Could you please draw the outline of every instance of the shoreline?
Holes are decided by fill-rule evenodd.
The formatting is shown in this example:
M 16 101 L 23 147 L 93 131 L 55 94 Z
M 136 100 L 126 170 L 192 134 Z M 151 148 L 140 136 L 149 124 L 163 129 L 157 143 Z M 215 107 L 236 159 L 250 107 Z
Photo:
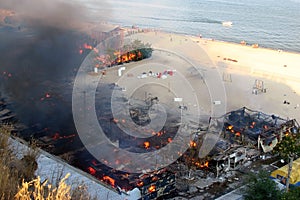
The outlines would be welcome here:
M 238 44 L 185 35 L 172 34 L 164 32 L 150 31 L 149 29 L 142 32 L 136 33 L 128 36 L 131 40 L 135 39 L 139 39 L 143 42 L 149 42 L 153 48 L 160 48 L 167 49 L 191 60 L 203 74 L 207 85 L 217 91 L 222 87 L 225 89 L 227 98 L 225 103 L 228 111 L 234 110 L 244 106 L 270 114 L 275 114 L 285 118 L 294 118 L 300 121 L 299 111 L 300 99 L 300 54 L 274 50 L 263 48 L 253 48 L 249 46 Z M 256 80 L 262 81 L 266 89 L 266 93 L 261 93 L 257 95 L 253 94 L 253 88 Z M 207 111 L 211 110 L 209 105 L 205 105 Z M 216 81 L 220 81 L 219 86 L 215 87 Z M 224 80 L 224 76 L 231 80 Z M 288 105 L 283 102 L 289 102 Z M 173 67 L 167 65 L 166 67 Z M 219 99 L 212 99 L 213 101 Z
M 201 33 L 199 33 L 199 35 L 195 35 L 181 32 L 178 32 L 166 30 L 162 30 L 158 28 L 139 27 L 136 27 L 137 29 L 147 31 L 151 31 L 155 32 L 155 31 L 168 34 L 185 36 L 188 37 L 197 38 L 198 40 Z M 222 42 L 232 44 L 241 45 L 240 42 L 242 41 L 237 42 L 233 41 L 220 40 L 216 38 L 213 38 L 202 36 L 200 39 L 205 39 L 203 40 L 211 41 Z M 280 51 L 289 53 L 300 54 L 300 49 L 299 51 L 295 50 L 286 50 L 278 48 L 277 49 L 269 47 L 264 46 L 260 46 L 257 48 L 264 49 L 272 50 L 276 51 L 280 50 Z M 127 25 L 124 26 L 120 24 L 115 23 L 111 23 L 107 22 L 109 24 L 115 25 L 125 29 L 132 29 L 132 27 Z M 248 43 L 250 44 L 244 45 L 250 47 L 252 47 L 250 46 L 256 44 L 254 43 L 252 44 Z M 257 43 L 255 43 L 259 45 L 261 44 Z M 247 42 L 246 40 L 245 42 Z

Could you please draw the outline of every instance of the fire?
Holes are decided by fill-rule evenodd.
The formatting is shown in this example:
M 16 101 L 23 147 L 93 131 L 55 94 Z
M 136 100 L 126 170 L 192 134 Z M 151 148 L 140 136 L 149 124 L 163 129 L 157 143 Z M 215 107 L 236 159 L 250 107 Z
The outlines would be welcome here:
M 82 53 L 83 55 L 84 49 L 90 50 L 93 50 L 97 53 L 98 50 L 97 49 L 92 47 L 93 46 L 86 44 L 88 43 L 85 43 L 80 47 L 79 52 L 80 56 Z
M 66 139 L 71 138 L 77 136 L 74 134 L 69 135 L 65 136 L 62 136 L 57 132 L 51 137 L 55 140 L 62 139 Z
M 149 190 L 147 191 L 151 193 L 156 191 L 156 186 L 155 185 L 151 185 L 148 189 Z
M 236 132 L 235 135 L 235 136 L 239 136 L 237 137 L 241 136 L 241 133 L 240 132 Z
M 208 169 L 209 163 L 207 160 L 203 165 L 200 166 L 203 167 L 207 167 Z
M 161 131 L 157 132 L 157 136 L 161 136 L 163 133 L 164 132 L 159 132 Z
M 144 183 L 143 181 L 139 181 L 137 184 L 138 187 L 141 187 L 145 184 Z
M 112 185 L 113 186 L 115 186 L 115 180 L 112 178 L 108 176 L 104 176 L 103 179 L 103 181 L 105 181 Z
M 285 133 L 285 136 L 288 136 L 289 134 L 289 132 L 287 130 Z
M 46 98 L 50 98 L 52 96 L 48 93 L 46 93 L 45 96 Z
M 92 46 L 87 44 L 88 43 L 84 43 L 83 48 L 91 50 L 94 48 Z
M 168 139 L 168 143 L 171 143 L 172 142 L 172 138 L 169 137 Z
M 96 174 L 96 170 L 94 168 L 90 167 L 88 167 L 88 170 L 91 175 L 95 175 Z
M 145 149 L 149 149 L 150 145 L 150 142 L 146 141 L 144 143 L 144 147 Z
M 54 140 L 56 140 L 60 138 L 60 136 L 58 132 L 56 132 L 53 137 Z
M 134 61 L 138 59 L 142 58 L 142 55 L 140 51 L 136 52 L 132 52 L 122 53 L 120 51 L 116 51 L 115 50 L 114 55 L 117 56 L 116 63 L 118 64 L 126 62 Z
M 43 101 L 46 99 L 51 97 L 52 96 L 48 93 L 46 93 L 45 96 L 41 97 L 40 100 Z
M 229 125 L 227 128 L 227 130 L 228 130 L 232 133 L 236 132 L 234 130 L 234 126 L 233 125 Z
M 194 148 L 198 147 L 197 146 L 196 142 L 192 141 L 190 141 L 190 147 Z
M 252 128 L 253 129 L 256 123 L 257 122 L 253 121 L 250 126 L 250 128 Z
M 208 168 L 209 167 L 209 163 L 207 160 L 205 163 L 201 164 L 200 162 L 196 162 L 195 165 L 200 168 Z

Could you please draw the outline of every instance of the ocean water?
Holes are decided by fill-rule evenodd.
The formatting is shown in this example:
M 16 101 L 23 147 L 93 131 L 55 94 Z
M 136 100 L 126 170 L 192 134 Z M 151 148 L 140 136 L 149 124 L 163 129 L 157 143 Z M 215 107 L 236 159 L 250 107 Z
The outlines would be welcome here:
M 258 43 L 262 47 L 296 52 L 300 52 L 300 0 L 155 0 L 151 1 L 147 0 L 107 0 L 105 5 L 96 0 L 89 0 L 85 2 L 95 20 L 97 19 L 97 13 L 108 13 L 105 20 L 111 23 L 127 26 L 133 25 L 144 28 L 154 28 L 165 31 L 193 35 L 201 35 L 206 38 L 214 38 L 214 39 L 238 43 L 243 40 L 250 44 Z M 231 21 L 234 25 L 230 27 L 222 26 L 222 21 Z

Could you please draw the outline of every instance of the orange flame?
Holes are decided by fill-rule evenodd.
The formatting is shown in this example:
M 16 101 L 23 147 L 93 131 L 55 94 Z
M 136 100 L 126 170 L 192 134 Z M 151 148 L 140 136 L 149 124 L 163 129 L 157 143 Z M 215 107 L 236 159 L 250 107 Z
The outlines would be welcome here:
M 137 183 L 138 188 L 139 187 L 142 187 L 144 184 L 145 183 L 141 181 Z
M 96 174 L 96 170 L 94 168 L 90 167 L 88 167 L 88 170 L 91 175 L 95 175 Z
M 149 190 L 147 191 L 151 193 L 156 191 L 156 186 L 155 185 L 151 185 L 148 189 Z
M 144 147 L 145 149 L 149 149 L 150 145 L 150 142 L 146 141 L 144 143 Z
M 92 46 L 87 44 L 88 43 L 84 43 L 83 48 L 91 50 L 94 48 Z
M 190 147 L 194 148 L 198 147 L 197 146 L 196 142 L 192 141 L 190 141 Z
M 139 51 L 136 53 L 129 52 L 125 53 L 124 54 L 119 51 L 116 51 L 115 50 L 114 55 L 118 57 L 117 58 L 116 62 L 119 63 L 127 62 L 135 60 L 137 58 L 142 58 L 142 55 L 140 51 Z
M 289 134 L 289 132 L 287 130 L 285 133 L 285 136 L 288 136 Z
M 111 184 L 113 186 L 115 186 L 115 180 L 112 178 L 108 176 L 104 176 L 103 178 L 103 182 L 104 181 L 110 182 L 108 183 Z
M 161 131 L 157 132 L 157 136 L 161 136 L 163 133 L 164 132 Z
M 250 128 L 252 128 L 253 129 L 256 123 L 257 122 L 253 121 L 250 126 Z
M 204 167 L 208 167 L 209 166 L 209 162 L 207 161 L 201 166 Z
M 203 164 L 199 163 L 201 162 L 197 162 L 194 164 L 198 167 L 203 168 L 208 168 L 209 166 L 209 162 L 207 161 Z

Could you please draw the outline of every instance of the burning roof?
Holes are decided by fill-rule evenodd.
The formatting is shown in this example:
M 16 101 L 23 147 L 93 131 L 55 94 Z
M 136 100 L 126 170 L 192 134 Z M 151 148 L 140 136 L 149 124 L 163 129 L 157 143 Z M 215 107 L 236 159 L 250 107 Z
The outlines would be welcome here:
M 275 114 L 269 115 L 264 113 L 260 111 L 256 111 L 243 107 L 244 108 L 229 112 L 220 118 L 224 118 L 223 136 L 229 140 L 232 143 L 240 141 L 246 141 L 250 143 L 255 144 L 260 140 L 264 140 L 264 144 L 269 144 L 276 138 L 280 139 L 281 135 L 283 135 L 289 132 L 294 132 L 298 129 L 299 125 L 296 120 L 292 120 L 284 119 L 274 115 Z M 239 138 L 239 140 L 235 139 Z

